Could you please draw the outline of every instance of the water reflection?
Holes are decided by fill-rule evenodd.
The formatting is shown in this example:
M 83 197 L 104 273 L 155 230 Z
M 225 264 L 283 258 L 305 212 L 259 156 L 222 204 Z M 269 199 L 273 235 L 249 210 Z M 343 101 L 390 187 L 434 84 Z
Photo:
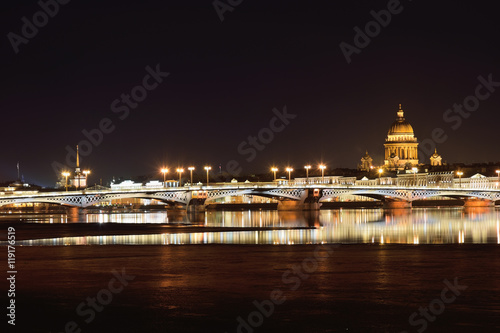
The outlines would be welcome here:
M 382 221 L 384 217 L 384 210 L 380 209 L 323 210 L 319 211 L 286 211 L 266 210 L 252 211 L 248 210 L 242 211 L 210 211 L 199 213 L 195 213 L 183 211 L 156 211 L 122 212 L 97 211 L 74 208 L 69 208 L 67 214 L 31 214 L 19 215 L 17 220 L 30 223 L 110 223 L 143 224 L 147 223 L 160 224 L 186 224 L 213 227 L 231 227 L 235 228 L 256 227 L 318 227 L 330 224 L 335 224 L 344 222 L 351 223 Z M 3 215 L 6 219 L 13 220 L 12 216 Z
M 292 228 L 301 227 L 320 227 L 320 211 L 297 211 L 299 212 L 291 211 L 222 211 L 220 212 L 207 212 L 205 219 L 205 225 L 211 227 L 253 227 L 251 228 L 260 227 L 288 227 Z
M 16 214 L 4 214 L 0 215 L 0 221 L 7 221 L 11 222 L 11 221 L 31 223 L 68 223 L 68 214 L 36 214 L 18 213 Z
M 244 211 L 210 212 L 194 217 L 203 219 L 199 222 L 200 232 L 171 234 L 75 237 L 22 241 L 18 245 L 108 245 L 117 244 L 138 245 L 143 244 L 156 245 L 189 244 L 318 244 L 323 243 L 432 244 L 463 243 L 493 243 L 500 244 L 500 210 L 493 208 L 473 208 L 469 209 L 457 208 L 416 208 L 395 210 L 369 209 L 325 210 L 310 212 Z M 146 223 L 176 223 L 181 222 L 192 223 L 188 214 L 173 217 L 163 213 L 113 214 L 86 214 L 87 222 Z M 203 227 L 222 227 L 221 232 L 202 232 Z M 285 230 L 258 230 L 267 227 L 279 227 Z M 230 228 L 251 228 L 256 230 L 248 231 L 242 230 L 236 231 Z

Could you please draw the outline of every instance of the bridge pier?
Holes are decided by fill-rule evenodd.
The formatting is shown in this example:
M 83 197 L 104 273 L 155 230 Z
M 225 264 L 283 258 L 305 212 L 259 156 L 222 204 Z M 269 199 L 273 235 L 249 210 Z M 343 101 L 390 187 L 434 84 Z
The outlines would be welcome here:
M 80 207 L 72 206 L 70 207 L 66 207 L 66 211 L 67 217 L 68 222 L 86 222 L 87 209 Z
M 310 211 L 319 210 L 321 205 L 319 201 L 320 197 L 320 192 L 315 192 L 309 189 L 306 189 L 300 200 L 286 200 L 286 199 L 278 201 L 277 211 L 292 211 L 303 210 Z
M 301 201 L 289 200 L 281 200 L 278 202 L 277 209 L 279 211 L 287 211 L 302 210 L 302 206 L 300 202 Z
M 308 211 L 319 210 L 321 205 L 321 203 L 315 202 L 304 202 L 292 200 L 280 200 L 278 203 L 277 210 L 280 211 L 293 211 L 304 210 Z
M 412 204 L 410 201 L 398 200 L 384 200 L 383 203 L 383 208 L 388 209 L 395 209 L 408 208 L 412 208 Z
M 186 206 L 186 211 L 191 214 L 197 214 L 203 212 L 205 212 L 206 205 L 205 204 L 205 199 L 191 199 L 187 205 Z
M 465 202 L 464 207 L 491 207 L 495 206 L 495 202 L 491 200 L 484 199 L 470 198 L 471 199 L 467 198 L 469 199 L 465 199 Z

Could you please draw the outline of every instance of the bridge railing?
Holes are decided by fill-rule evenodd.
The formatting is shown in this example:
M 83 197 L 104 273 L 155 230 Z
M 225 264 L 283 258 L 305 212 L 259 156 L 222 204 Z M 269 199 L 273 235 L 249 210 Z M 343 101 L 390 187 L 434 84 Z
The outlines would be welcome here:
M 462 191 L 473 190 L 487 190 L 500 191 L 500 186 L 499 182 L 488 181 L 473 179 L 454 179 L 452 183 L 431 184 L 423 185 L 409 185 L 403 186 L 395 184 L 378 184 L 372 185 L 351 183 L 307 184 L 303 182 L 288 181 L 284 182 L 259 182 L 217 183 L 212 183 L 208 185 L 189 185 L 178 187 L 157 187 L 145 186 L 133 188 L 97 189 L 73 190 L 65 191 L 43 192 L 37 192 L 31 191 L 28 193 L 22 191 L 5 193 L 0 195 L 0 199 L 17 198 L 21 197 L 25 198 L 34 197 L 54 197 L 78 195 L 100 195 L 108 193 L 130 193 L 162 191 L 174 192 L 185 191 L 206 191 L 222 189 L 277 189 L 281 188 L 286 189 L 326 189 L 330 188 L 371 189 L 430 189 L 454 189 Z

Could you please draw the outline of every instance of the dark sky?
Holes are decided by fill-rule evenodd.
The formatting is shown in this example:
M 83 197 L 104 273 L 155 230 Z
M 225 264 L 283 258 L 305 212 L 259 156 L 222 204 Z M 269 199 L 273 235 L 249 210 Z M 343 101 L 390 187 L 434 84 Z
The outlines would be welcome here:
M 17 160 L 26 181 L 51 186 L 57 181 L 53 163 L 66 164 L 67 149 L 86 139 L 83 131 L 96 129 L 103 120 L 114 129 L 83 149 L 82 166 L 92 169 L 94 179 L 155 173 L 164 164 L 172 168 L 194 164 L 199 172 L 206 163 L 226 171 L 231 160 L 242 168 L 241 173 L 267 171 L 271 165 L 302 167 L 306 163 L 326 162 L 329 167 L 355 167 L 367 149 L 378 164 L 383 160 L 383 144 L 389 127 L 396 117 L 397 105 L 401 103 L 419 141 L 431 138 L 434 128 L 441 128 L 447 138 L 436 146 L 445 161 L 452 162 L 476 162 L 499 161 L 500 88 L 479 88 L 483 100 L 474 105 L 478 76 L 500 82 L 498 35 L 500 23 L 494 1 L 402 1 L 388 24 L 373 33 L 368 44 L 352 55 L 349 64 L 339 45 L 343 42 L 354 45 L 355 27 L 365 30 L 365 25 L 374 19 L 370 12 L 386 10 L 389 1 L 243 1 L 231 11 L 225 11 L 222 23 L 211 1 L 72 1 L 61 7 L 36 34 L 17 44 L 17 55 L 9 39 L 9 32 L 22 37 L 23 16 L 33 23 L 33 15 L 42 9 L 36 1 L 2 3 L 0 26 L 3 33 L 0 107 L 2 113 L 0 181 L 15 180 Z M 153 70 L 159 65 L 160 71 L 170 73 L 126 115 L 120 95 L 134 92 L 139 96 L 147 65 Z M 465 98 L 476 109 L 465 117 L 451 111 L 445 121 L 446 110 L 463 103 Z M 282 113 L 285 106 L 290 118 L 284 129 L 280 121 L 272 123 L 279 132 L 267 131 L 274 116 L 273 108 Z M 265 142 L 254 156 L 250 153 L 248 136 L 257 136 L 260 131 Z M 121 111 L 113 112 L 111 105 L 116 99 Z M 428 162 L 427 156 L 421 151 L 421 162 Z

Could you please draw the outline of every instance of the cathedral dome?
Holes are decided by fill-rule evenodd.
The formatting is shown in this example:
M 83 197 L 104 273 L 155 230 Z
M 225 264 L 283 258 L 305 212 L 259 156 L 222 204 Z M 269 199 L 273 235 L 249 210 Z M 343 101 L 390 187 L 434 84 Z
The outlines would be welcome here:
M 402 170 L 410 168 L 419 164 L 418 155 L 418 142 L 411 125 L 405 120 L 403 111 L 400 103 L 396 121 L 391 125 L 384 145 L 385 149 L 385 157 L 384 164 L 387 169 L 392 170 Z
M 395 121 L 391 126 L 388 132 L 389 135 L 400 134 L 414 134 L 414 132 L 412 126 L 407 122 L 403 120 L 404 121 Z
M 401 105 L 400 103 L 399 108 L 399 109 L 397 113 L 398 117 L 396 121 L 392 124 L 388 132 L 388 135 L 409 134 L 413 135 L 414 133 L 412 126 L 405 119 L 403 110 L 401 109 Z

